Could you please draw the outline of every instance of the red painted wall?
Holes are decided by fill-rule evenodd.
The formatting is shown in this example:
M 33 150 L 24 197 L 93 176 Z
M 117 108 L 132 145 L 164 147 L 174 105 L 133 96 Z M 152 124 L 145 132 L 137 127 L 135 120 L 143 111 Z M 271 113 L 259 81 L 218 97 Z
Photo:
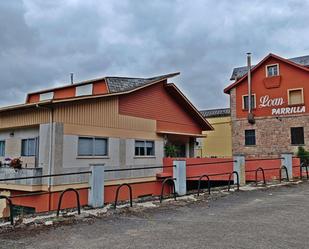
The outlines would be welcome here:
M 256 116 L 271 116 L 272 107 L 266 107 L 260 108 L 259 105 L 260 97 L 268 94 L 270 98 L 284 97 L 285 104 L 277 108 L 288 107 L 288 94 L 287 90 L 295 88 L 304 88 L 304 98 L 306 107 L 309 107 L 309 87 L 307 87 L 309 79 L 309 73 L 301 69 L 280 60 L 272 57 L 270 57 L 258 68 L 252 73 L 252 93 L 256 95 L 256 103 L 257 105 L 253 112 Z M 279 62 L 279 73 L 281 77 L 280 87 L 267 89 L 265 86 L 263 81 L 266 79 L 266 70 L 265 66 L 271 64 L 275 64 Z M 247 95 L 248 91 L 247 84 L 247 79 L 244 79 L 236 88 L 236 112 L 237 118 L 247 118 L 247 111 L 242 110 L 242 95 Z M 309 112 L 309 108 L 306 108 L 306 112 Z
M 257 168 L 262 167 L 265 171 L 264 170 L 266 182 L 268 180 L 280 179 L 279 178 L 279 170 L 281 166 L 281 159 L 265 160 L 258 160 L 258 158 L 256 162 L 256 160 L 252 161 L 246 161 L 246 171 L 256 170 Z M 299 168 L 300 162 L 299 158 L 294 158 L 292 159 L 293 169 L 293 177 L 299 177 L 300 175 L 300 170 Z M 250 172 L 246 173 L 246 180 L 249 181 L 255 181 L 255 172 Z M 259 170 L 258 175 L 258 181 L 262 181 L 262 174 Z M 286 176 L 284 170 L 281 177 L 285 178 Z M 273 170 L 266 170 L 272 168 L 277 168 Z
M 225 175 L 210 176 L 210 180 L 223 180 L 227 181 L 230 173 L 233 171 L 233 165 L 232 158 L 181 158 L 187 161 L 187 180 L 198 180 L 198 177 L 204 174 L 210 175 L 213 174 L 223 174 Z M 16 205 L 26 206 L 35 208 L 36 212 L 45 212 L 49 211 L 49 194 L 44 194 L 42 195 L 30 196 L 24 197 L 12 198 L 13 204 Z M 251 170 L 255 170 L 259 167 L 265 169 L 278 168 L 274 170 L 265 170 L 265 176 L 266 180 L 278 179 L 279 175 L 279 170 L 281 163 L 281 159 L 271 159 L 273 160 L 246 161 L 246 171 Z M 131 184 L 132 188 L 133 200 L 144 195 L 148 195 L 159 196 L 161 191 L 162 183 L 162 180 Z M 75 193 L 71 192 L 67 192 L 63 199 L 62 208 L 72 208 L 76 207 L 76 200 Z M 106 186 L 104 191 L 105 199 L 105 203 L 114 203 L 116 192 L 118 185 L 114 186 Z M 80 195 L 80 201 L 82 206 L 87 205 L 88 201 L 88 189 L 82 189 L 78 191 Z M 50 200 L 51 200 L 50 205 L 52 211 L 57 209 L 60 193 L 52 193 Z M 299 168 L 300 162 L 299 158 L 293 158 L 293 177 L 300 177 L 300 172 Z M 125 200 L 129 200 L 129 190 L 124 186 L 119 193 L 119 201 Z M 164 168 L 163 173 L 159 173 L 158 176 L 171 177 L 173 174 L 173 168 Z M 163 158 L 163 166 L 172 166 L 175 158 Z M 246 181 L 255 181 L 255 172 L 248 173 L 246 175 Z M 171 193 L 171 189 L 167 186 L 164 190 L 164 195 Z M 25 193 L 21 191 L 12 191 L 11 197 L 12 196 Z M 259 172 L 258 181 L 262 180 L 261 174 Z M 193 165 L 195 164 L 202 164 L 200 165 Z
M 24 206 L 36 208 L 35 209 L 36 212 L 45 212 L 49 211 L 49 194 L 38 195 L 22 197 L 12 198 L 13 205 L 19 205 Z M 150 182 L 131 184 L 132 190 L 133 199 L 146 195 L 150 195 L 159 196 L 161 192 L 161 181 L 154 181 Z M 61 208 L 76 208 L 76 196 L 74 192 L 67 192 L 64 196 L 62 202 Z M 106 186 L 104 192 L 105 203 L 114 203 L 116 194 L 116 190 L 118 185 L 114 186 Z M 51 193 L 50 204 L 51 210 L 57 210 L 59 199 L 61 193 Z M 83 189 L 78 190 L 80 197 L 80 201 L 82 207 L 88 204 L 88 189 Z M 129 192 L 127 187 L 122 187 L 119 193 L 118 201 L 129 200 Z M 11 196 L 22 194 L 25 194 L 25 192 L 19 191 L 12 191 Z M 167 187 L 164 190 L 164 195 L 169 194 L 171 189 Z
M 186 170 L 187 177 L 197 177 L 195 178 L 188 178 L 188 180 L 198 180 L 198 177 L 205 174 L 209 175 L 214 174 L 223 174 L 225 175 L 210 176 L 210 180 L 229 180 L 229 173 L 233 172 L 233 165 L 232 158 L 183 158 L 180 160 L 185 160 L 187 165 L 187 172 Z M 169 166 L 173 165 L 174 158 L 164 158 L 163 161 L 164 166 Z M 173 168 L 164 168 L 163 172 L 165 177 L 168 176 L 172 177 Z
M 120 114 L 144 118 L 149 119 L 157 120 L 157 130 L 162 131 L 168 131 L 188 133 L 201 133 L 201 129 L 197 123 L 190 114 L 190 112 L 186 112 L 183 106 L 179 103 L 168 93 L 164 87 L 164 82 L 158 83 L 138 91 L 125 95 L 119 97 L 119 112 Z

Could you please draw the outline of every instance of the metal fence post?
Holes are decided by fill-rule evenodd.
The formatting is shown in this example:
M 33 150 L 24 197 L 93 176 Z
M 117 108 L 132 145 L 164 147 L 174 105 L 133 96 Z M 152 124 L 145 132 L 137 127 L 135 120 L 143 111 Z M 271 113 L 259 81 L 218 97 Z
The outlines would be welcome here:
M 287 168 L 289 177 L 292 181 L 293 177 L 293 172 L 292 161 L 293 153 L 286 152 L 288 153 L 282 153 L 281 156 L 283 159 L 281 159 L 281 166 L 285 166 Z
M 186 161 L 184 160 L 176 160 L 172 162 L 175 167 L 173 169 L 173 178 L 175 178 L 175 187 L 176 191 L 179 196 L 186 195 L 187 188 L 186 185 Z
M 238 173 L 239 177 L 239 181 L 240 185 L 245 185 L 246 183 L 245 166 L 245 156 L 242 154 L 235 154 L 233 157 L 234 162 L 233 163 L 233 171 L 236 171 Z M 237 177 L 235 173 L 234 175 L 234 182 L 238 181 L 237 180 Z
M 91 173 L 89 176 L 89 182 L 90 188 L 88 194 L 88 205 L 94 208 L 103 207 L 104 205 L 104 164 L 90 164 Z

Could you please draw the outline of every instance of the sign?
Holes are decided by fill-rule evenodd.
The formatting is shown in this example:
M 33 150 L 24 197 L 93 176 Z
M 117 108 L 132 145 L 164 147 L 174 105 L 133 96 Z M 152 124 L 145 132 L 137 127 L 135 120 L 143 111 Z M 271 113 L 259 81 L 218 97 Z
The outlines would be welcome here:
M 260 101 L 259 108 L 263 108 L 268 107 L 272 108 L 271 114 L 274 115 L 278 115 L 295 114 L 304 113 L 307 111 L 306 110 L 305 106 L 301 106 L 285 107 L 281 107 L 286 103 L 282 97 L 274 98 L 270 98 L 269 95 L 263 95 L 265 96 L 261 96 Z

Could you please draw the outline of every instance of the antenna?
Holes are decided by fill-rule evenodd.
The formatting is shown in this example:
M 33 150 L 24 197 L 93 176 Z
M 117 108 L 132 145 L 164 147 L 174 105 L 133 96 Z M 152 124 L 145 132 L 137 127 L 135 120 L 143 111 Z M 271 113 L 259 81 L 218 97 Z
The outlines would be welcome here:
M 72 86 L 74 83 L 73 79 L 74 77 L 74 73 L 70 73 L 71 81 Z

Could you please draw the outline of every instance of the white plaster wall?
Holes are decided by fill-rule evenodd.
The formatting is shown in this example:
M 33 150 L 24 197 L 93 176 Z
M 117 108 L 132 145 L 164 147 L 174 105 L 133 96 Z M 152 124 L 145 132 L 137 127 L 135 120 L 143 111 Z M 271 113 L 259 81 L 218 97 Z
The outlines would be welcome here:
M 79 168 L 87 167 L 91 164 L 96 164 L 101 163 L 105 164 L 105 169 L 126 168 L 132 168 L 141 166 L 145 167 L 150 166 L 157 166 L 162 165 L 163 151 L 163 140 L 155 140 L 155 156 L 151 157 L 135 157 L 135 140 L 133 139 L 108 138 L 108 156 L 95 158 L 91 157 L 80 157 L 77 155 L 78 149 L 78 135 L 64 135 L 63 144 L 63 169 L 71 169 L 73 170 Z M 114 172 L 106 172 L 106 179 L 108 180 L 115 179 L 130 178 L 150 176 L 155 176 L 156 173 L 162 171 L 161 169 L 153 169 L 149 170 L 127 171 Z
M 39 136 L 39 128 L 37 127 L 32 127 L 30 128 L 8 129 L 9 130 L 0 131 L 0 140 L 5 140 L 5 155 L 4 157 L 0 157 L 0 161 L 5 161 L 3 160 L 7 157 L 13 158 L 20 157 L 23 162 L 23 165 L 28 164 L 28 167 L 34 167 L 35 159 L 34 157 L 21 157 L 21 141 L 23 139 L 30 138 L 34 138 Z M 14 136 L 10 136 L 11 133 L 14 133 Z

